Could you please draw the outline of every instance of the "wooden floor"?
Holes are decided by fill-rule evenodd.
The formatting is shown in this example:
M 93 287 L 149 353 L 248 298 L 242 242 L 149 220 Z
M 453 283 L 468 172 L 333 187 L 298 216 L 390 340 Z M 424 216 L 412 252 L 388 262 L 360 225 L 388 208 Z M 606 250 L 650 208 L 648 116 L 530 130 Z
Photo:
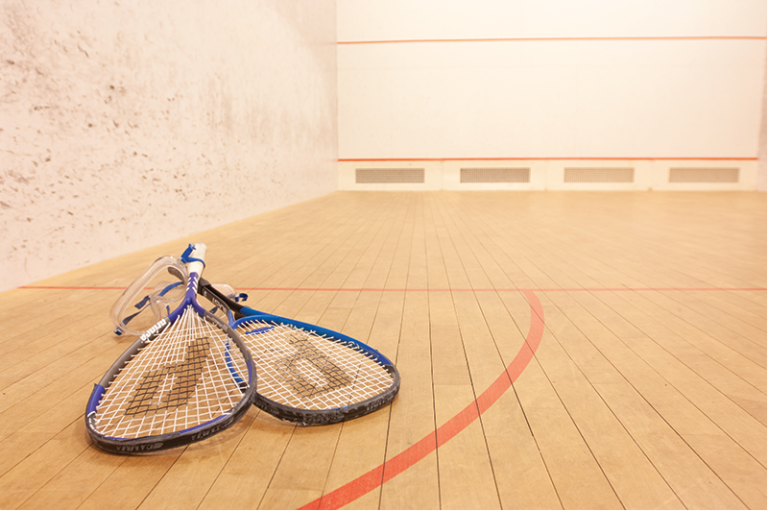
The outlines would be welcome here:
M 338 507 L 372 509 L 543 508 L 766 509 L 766 193 L 415 192 L 393 193 L 340 192 L 76 271 L 0 295 L 0 508 L 261 508 Z M 209 244 L 206 277 L 247 292 L 252 307 L 338 330 L 374 346 L 397 363 L 403 386 L 392 406 L 346 424 L 305 428 L 283 423 L 254 408 L 234 428 L 201 443 L 154 455 L 120 456 L 103 453 L 90 444 L 82 418 L 91 388 L 132 340 L 114 336 L 107 312 L 124 287 L 156 257 L 179 254 L 193 240 Z

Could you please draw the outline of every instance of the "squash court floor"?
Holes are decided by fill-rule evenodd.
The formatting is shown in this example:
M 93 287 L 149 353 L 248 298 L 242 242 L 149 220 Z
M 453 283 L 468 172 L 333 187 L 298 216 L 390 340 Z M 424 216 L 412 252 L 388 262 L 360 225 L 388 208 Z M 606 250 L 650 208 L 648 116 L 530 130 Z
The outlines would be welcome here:
M 755 192 L 338 192 L 31 284 L 0 295 L 0 509 L 120 509 L 293 509 L 297 508 L 404 509 L 670 509 L 766 509 L 766 193 Z M 250 307 L 334 329 L 369 344 L 396 362 L 402 378 L 401 391 L 391 406 L 347 423 L 315 427 L 293 426 L 252 408 L 236 426 L 203 442 L 152 455 L 126 456 L 107 454 L 92 446 L 84 426 L 84 410 L 93 386 L 133 339 L 114 336 L 108 311 L 123 289 L 158 256 L 181 254 L 188 242 L 208 244 L 206 277 L 248 294 Z

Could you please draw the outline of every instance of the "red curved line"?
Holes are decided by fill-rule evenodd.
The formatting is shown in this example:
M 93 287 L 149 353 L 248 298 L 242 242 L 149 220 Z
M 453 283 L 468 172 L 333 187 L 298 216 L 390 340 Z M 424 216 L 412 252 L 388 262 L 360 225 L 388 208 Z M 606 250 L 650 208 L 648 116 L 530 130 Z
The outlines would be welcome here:
M 359 498 L 400 474 L 453 438 L 493 405 L 522 373 L 533 357 L 541 342 L 544 328 L 544 318 L 542 304 L 531 290 L 523 290 L 531 309 L 531 318 L 529 330 L 524 344 L 509 366 L 479 397 L 454 417 L 407 449 L 381 465 L 339 488 L 303 506 L 298 509 L 337 509 Z

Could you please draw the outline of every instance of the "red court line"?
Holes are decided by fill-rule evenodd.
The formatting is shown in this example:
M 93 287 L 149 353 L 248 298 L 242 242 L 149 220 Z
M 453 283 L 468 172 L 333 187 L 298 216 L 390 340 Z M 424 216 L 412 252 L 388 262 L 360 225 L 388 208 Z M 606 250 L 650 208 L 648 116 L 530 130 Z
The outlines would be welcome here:
M 290 288 L 238 287 L 237 290 L 250 291 L 291 291 L 314 292 L 436 292 L 575 292 L 584 291 L 589 292 L 612 291 L 766 291 L 767 288 L 676 288 L 672 287 L 666 288 Z
M 24 285 L 26 286 L 21 286 L 17 289 L 36 289 L 59 290 L 123 290 L 127 287 L 107 286 L 46 286 L 28 285 Z
M 621 161 L 630 160 L 653 161 L 661 160 L 682 161 L 757 161 L 758 157 L 443 157 L 421 158 L 417 157 L 415 158 L 339 158 L 337 162 L 405 162 L 444 161 L 546 161 L 550 160 L 557 161 L 569 160 L 584 161 L 594 160 L 597 161 Z
M 339 488 L 305 505 L 298 509 L 337 509 L 352 502 L 402 473 L 456 436 L 486 411 L 505 393 L 522 373 L 532 359 L 541 342 L 544 329 L 544 317 L 543 308 L 538 298 L 532 291 L 523 291 L 530 304 L 531 320 L 528 334 L 522 347 L 511 363 L 487 390 L 455 416 L 413 445 L 388 461 Z
M 723 288 L 719 287 L 699 288 L 656 287 L 652 288 L 316 288 L 284 287 L 236 287 L 241 291 L 279 291 L 302 292 L 524 292 L 589 292 L 654 291 L 766 291 L 768 288 Z M 124 290 L 124 287 L 98 286 L 46 286 L 28 285 L 19 287 L 18 289 L 63 290 Z
M 339 41 L 336 45 L 355 45 L 433 43 L 512 42 L 538 42 L 601 41 L 691 41 L 714 40 L 766 40 L 766 36 L 617 36 L 613 37 L 607 36 L 605 37 L 537 37 L 515 38 L 468 38 L 446 39 L 415 39 L 393 40 L 347 41 Z

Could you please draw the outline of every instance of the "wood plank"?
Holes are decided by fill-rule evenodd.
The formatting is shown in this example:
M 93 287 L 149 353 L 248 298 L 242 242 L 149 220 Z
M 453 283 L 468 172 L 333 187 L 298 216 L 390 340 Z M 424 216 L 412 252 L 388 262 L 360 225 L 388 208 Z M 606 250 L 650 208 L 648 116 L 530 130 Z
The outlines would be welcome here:
M 439 427 L 446 423 L 472 403 L 477 397 L 477 388 L 486 388 L 477 373 L 479 368 L 471 366 L 464 354 L 471 349 L 466 345 L 476 341 L 478 337 L 467 335 L 464 329 L 460 330 L 452 296 L 445 292 L 429 292 L 430 328 L 432 339 L 432 356 L 436 423 Z M 449 442 L 437 448 L 440 478 L 441 506 L 450 509 L 497 509 L 501 507 L 496 487 L 494 472 L 485 438 L 485 432 L 481 421 L 474 421 Z M 496 376 L 502 372 L 501 364 L 497 364 Z
M 296 427 L 274 418 L 263 412 L 258 412 L 237 447 L 200 503 L 200 509 L 257 509 L 261 506 L 267 490 Z
M 368 416 L 343 424 L 334 456 L 323 493 L 323 496 L 353 481 L 357 478 L 375 469 L 385 462 L 389 425 L 391 414 L 391 407 L 387 407 Z M 370 315 L 375 315 L 370 330 L 370 337 L 357 336 L 385 354 L 396 353 L 400 330 L 400 321 L 405 293 L 383 295 L 379 293 L 366 295 L 376 297 L 376 309 L 370 310 Z M 381 489 L 380 482 L 378 486 L 345 505 L 355 509 L 378 509 Z M 353 335 L 360 324 L 366 325 L 372 320 L 365 318 L 360 321 L 353 316 L 345 325 L 345 330 Z
M 168 471 L 180 455 L 184 448 L 178 448 L 173 450 L 150 456 L 126 457 L 121 464 L 112 470 L 88 496 L 79 504 L 79 509 L 137 509 L 149 493 Z M 51 495 L 51 500 L 56 502 L 56 495 Z
M 552 384 L 559 397 L 624 507 L 629 508 L 680 508 L 682 505 L 657 470 L 616 418 L 613 412 L 602 400 L 578 365 L 586 339 L 578 331 L 559 328 L 559 334 L 554 334 L 551 342 L 541 347 L 536 356 L 546 373 L 557 375 Z M 556 306 L 545 299 L 543 303 L 547 316 L 547 324 L 566 321 Z M 616 375 L 612 373 L 611 378 L 599 377 L 596 381 L 613 381 Z M 571 346 L 574 340 L 579 344 L 578 348 Z M 592 357 L 601 357 L 597 352 L 593 352 Z
M 405 297 L 400 337 L 401 341 L 397 355 L 397 363 L 403 383 L 397 399 L 393 404 L 387 446 L 387 462 L 429 435 L 433 435 L 436 425 L 430 355 L 429 311 L 427 293 L 408 293 Z M 381 492 L 381 509 L 426 508 L 436 509 L 440 506 L 440 501 L 437 454 L 433 451 L 411 466 L 403 473 L 384 483 Z M 409 272 L 409 286 L 411 281 Z
M 22 505 L 47 483 L 54 478 L 61 472 L 76 458 L 90 447 L 90 441 L 85 433 L 85 427 L 82 420 L 77 420 L 29 455 L 0 477 L 0 507 L 7 509 L 16 508 Z M 58 494 L 53 499 L 37 503 L 47 508 L 57 508 Z M 117 465 L 122 462 L 122 458 L 116 458 L 113 463 Z M 24 438 L 18 436 L 17 441 Z
M 638 444 L 653 462 L 677 496 L 687 508 L 702 509 L 745 509 L 746 505 L 733 492 L 690 447 L 686 442 L 653 408 L 641 395 L 627 383 L 598 383 L 594 386 Z
M 562 293 L 552 293 L 557 304 L 579 328 L 601 351 L 656 410 L 678 435 L 708 435 L 717 436 L 723 442 L 728 443 L 733 453 L 738 453 L 743 449 L 696 406 L 663 378 L 649 365 L 643 362 L 628 346 L 615 341 L 596 320 L 571 299 Z M 738 475 L 726 472 L 718 472 L 717 476 L 727 482 L 734 482 Z M 764 470 L 759 463 L 752 463 L 751 470 L 753 477 L 759 477 Z M 760 441 L 753 440 L 747 447 L 752 447 L 753 456 L 760 456 L 759 449 L 755 444 Z M 703 458 L 710 467 L 716 465 L 718 460 Z M 705 456 L 706 452 L 696 452 L 696 456 Z
M 764 425 L 766 425 L 766 395 L 734 372 L 722 365 L 719 359 L 706 353 L 700 343 L 693 344 L 674 333 L 661 322 L 651 316 L 652 310 L 647 313 L 641 308 L 635 306 L 624 299 L 625 293 L 616 292 L 594 294 L 600 300 L 638 328 L 643 334 L 652 339 L 661 347 L 679 360 L 701 377 L 705 379 L 721 392 L 744 409 Z
M 481 419 L 492 460 L 497 487 L 503 508 L 542 509 L 556 509 L 562 506 L 533 433 L 529 426 L 526 416 L 513 385 L 510 389 L 504 392 L 496 403 L 482 415 Z M 506 298 L 503 302 L 498 295 L 491 293 L 478 293 L 477 298 L 506 368 L 510 365 L 524 345 L 525 335 L 529 330 L 532 311 L 526 299 L 518 293 L 504 293 Z

